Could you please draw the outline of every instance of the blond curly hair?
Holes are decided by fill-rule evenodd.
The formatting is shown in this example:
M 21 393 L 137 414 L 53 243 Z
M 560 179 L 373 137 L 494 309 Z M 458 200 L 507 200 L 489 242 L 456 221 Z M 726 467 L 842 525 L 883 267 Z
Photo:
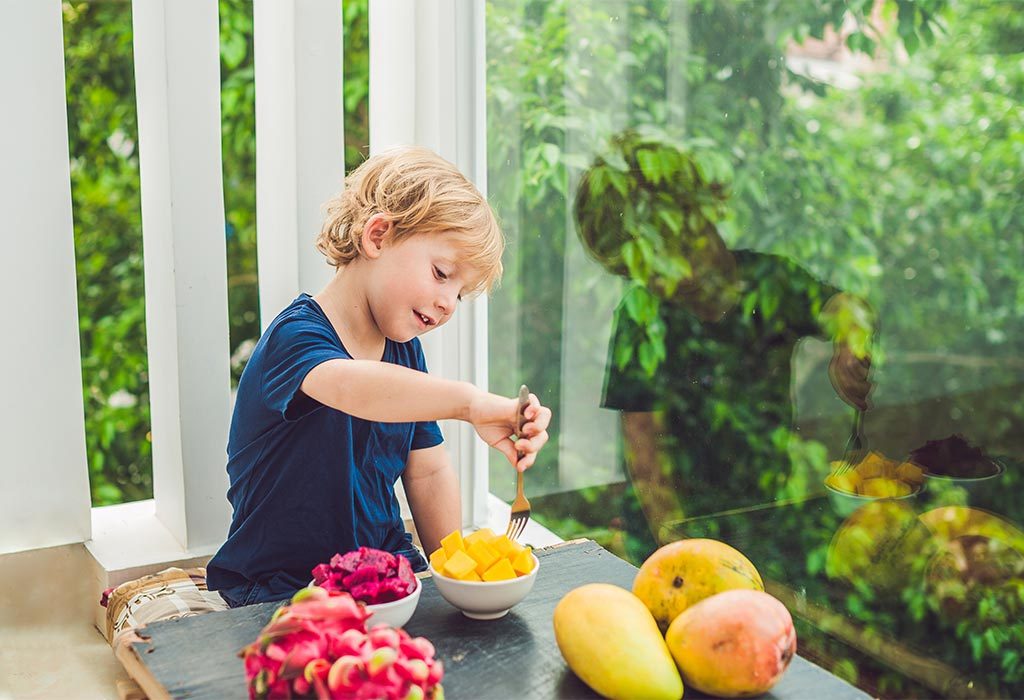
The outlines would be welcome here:
M 501 277 L 504 238 L 491 207 L 474 185 L 453 165 L 428 149 L 411 146 L 402 146 L 389 149 L 369 158 L 346 177 L 344 189 L 324 205 L 325 219 L 316 242 L 317 248 L 335 268 L 345 266 L 362 255 L 361 236 L 367 220 L 375 214 L 382 214 L 393 224 L 392 235 L 396 243 L 412 235 L 429 234 L 445 235 L 455 240 L 461 252 L 459 263 L 471 271 L 464 295 L 490 291 Z

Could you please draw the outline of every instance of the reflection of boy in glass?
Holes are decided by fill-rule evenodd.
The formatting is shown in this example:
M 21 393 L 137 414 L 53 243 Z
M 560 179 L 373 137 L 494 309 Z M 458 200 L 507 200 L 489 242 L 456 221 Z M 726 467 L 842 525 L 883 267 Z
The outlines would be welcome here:
M 681 150 L 663 157 L 665 146 L 626 136 L 616 142 L 621 150 L 616 159 L 628 169 L 608 188 L 594 187 L 593 179 L 609 179 L 611 159 L 599 161 L 583 178 L 576 199 L 576 213 L 583 245 L 609 270 L 634 282 L 615 314 L 603 405 L 622 412 L 625 459 L 636 499 L 628 499 L 627 529 L 648 552 L 673 534 L 659 532 L 667 522 L 774 501 L 796 474 L 790 455 L 791 430 L 790 379 L 792 357 L 798 341 L 806 336 L 829 337 L 824 319 L 865 319 L 865 305 L 815 278 L 797 264 L 780 256 L 745 250 L 729 251 L 717 232 L 708 198 L 727 199 L 720 184 L 707 182 L 694 162 Z M 828 374 L 840 398 L 859 409 L 867 409 L 869 359 L 862 342 L 859 353 L 833 333 L 834 351 Z M 652 240 L 654 231 L 662 239 L 648 277 L 638 279 L 634 237 Z M 665 355 L 650 375 L 650 350 L 645 364 L 640 348 L 651 333 L 664 336 Z M 691 271 L 680 282 L 665 284 L 658 271 L 674 269 L 664 261 L 675 256 Z M 635 295 L 657 298 L 657 315 L 638 313 Z M 707 187 L 709 198 L 693 191 Z M 642 149 L 653 155 L 636 157 Z

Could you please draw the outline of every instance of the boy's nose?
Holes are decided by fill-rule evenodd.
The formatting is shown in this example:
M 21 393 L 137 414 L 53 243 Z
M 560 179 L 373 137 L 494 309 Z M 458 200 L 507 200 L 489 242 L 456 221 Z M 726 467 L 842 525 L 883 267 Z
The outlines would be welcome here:
M 457 303 L 457 293 L 454 291 L 443 291 L 439 296 L 435 303 L 437 309 L 446 317 L 450 315 L 454 310 Z

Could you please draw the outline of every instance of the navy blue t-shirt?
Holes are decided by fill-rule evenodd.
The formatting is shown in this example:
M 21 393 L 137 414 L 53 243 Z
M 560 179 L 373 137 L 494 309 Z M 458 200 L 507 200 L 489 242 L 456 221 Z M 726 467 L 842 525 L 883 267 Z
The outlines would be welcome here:
M 285 599 L 312 579 L 311 569 L 335 555 L 365 546 L 404 553 L 412 549 L 393 488 L 405 467 L 410 451 L 439 445 L 443 438 L 436 422 L 384 423 L 362 420 L 319 403 L 299 389 L 308 372 L 328 359 L 352 359 L 317 301 L 303 293 L 280 314 L 261 337 L 240 379 L 228 442 L 229 499 L 234 509 L 228 538 L 207 566 L 209 589 L 218 590 L 232 605 Z M 386 340 L 382 361 L 426 372 L 423 353 L 418 338 L 403 344 Z

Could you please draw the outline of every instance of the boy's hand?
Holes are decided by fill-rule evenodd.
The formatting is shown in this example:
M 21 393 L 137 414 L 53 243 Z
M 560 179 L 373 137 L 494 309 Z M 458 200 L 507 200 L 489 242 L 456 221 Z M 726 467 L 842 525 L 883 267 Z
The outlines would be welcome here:
M 862 411 L 870 409 L 869 396 L 874 386 L 869 378 L 871 359 L 870 354 L 859 358 L 846 343 L 837 343 L 834 347 L 834 352 L 828 368 L 828 375 L 833 386 L 840 398 L 847 403 Z
M 517 398 L 507 398 L 494 394 L 483 392 L 471 403 L 469 420 L 473 425 L 480 437 L 489 445 L 501 451 L 511 463 L 520 471 L 526 470 L 535 462 L 536 454 L 548 440 L 547 428 L 551 418 L 551 410 L 541 405 L 536 395 L 530 393 L 529 402 L 524 411 L 526 421 L 521 435 L 516 440 L 517 416 L 516 410 L 518 403 Z M 523 453 L 523 458 L 517 461 L 517 451 Z

